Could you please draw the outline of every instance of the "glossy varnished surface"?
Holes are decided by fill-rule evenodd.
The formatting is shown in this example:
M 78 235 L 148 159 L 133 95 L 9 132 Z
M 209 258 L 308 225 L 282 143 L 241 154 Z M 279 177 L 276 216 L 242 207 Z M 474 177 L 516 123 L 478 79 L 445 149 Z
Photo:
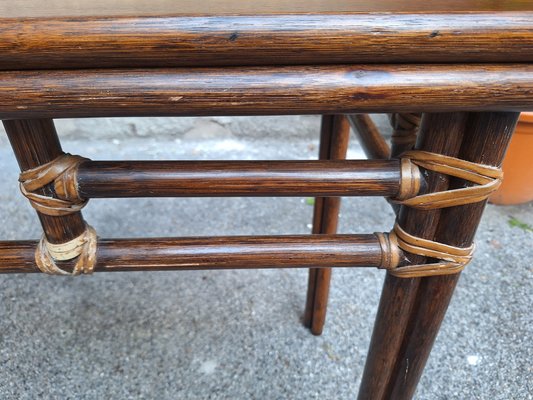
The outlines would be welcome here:
M 63 153 L 54 125 L 53 121 L 49 119 L 34 119 L 32 120 L 18 120 L 4 121 L 4 126 L 17 160 L 22 171 L 30 169 L 49 162 L 53 160 Z M 79 236 L 85 229 L 85 224 L 80 212 L 63 216 L 51 216 L 38 213 L 38 215 L 48 240 L 52 243 L 63 243 Z M 50 185 L 38 191 L 39 193 L 50 197 L 55 195 L 54 189 Z
M 533 10 L 507 13 L 387 14 L 357 14 L 253 15 L 222 15 L 213 11 L 207 16 L 162 15 L 149 17 L 138 16 L 19 19 L 6 18 L 9 14 L 0 12 L 0 69 L 47 69 L 117 67 L 161 67 L 194 66 L 303 64 L 433 62 L 533 62 Z M 10 7 L 22 13 L 32 10 L 21 7 L 20 2 L 10 2 Z M 95 14 L 105 13 L 104 6 L 95 10 Z M 203 2 L 194 2 L 201 11 Z M 57 11 L 68 12 L 69 8 L 62 8 Z M 375 1 L 369 7 L 381 4 Z M 157 7 L 149 9 L 156 14 Z M 256 1 L 255 5 L 260 6 L 264 3 Z M 53 6 L 46 11 L 53 13 Z M 251 4 L 242 0 L 239 4 Z M 287 6 L 295 2 L 283 2 Z
M 399 160 L 351 160 L 349 161 L 92 161 L 81 164 L 77 172 L 78 191 L 83 198 L 121 197 L 183 197 L 206 196 L 351 196 L 355 195 L 394 196 L 399 192 L 400 176 Z
M 412 398 L 449 303 L 459 275 L 439 276 L 416 279 L 401 279 L 388 274 L 385 281 L 359 395 L 360 400 L 372 399 L 381 400 L 395 399 L 404 400 Z M 518 117 L 516 113 L 455 113 L 451 114 L 430 114 L 423 117 L 417 148 L 440 153 L 483 164 L 499 166 Z M 473 204 L 448 208 L 441 210 L 418 210 L 402 207 L 398 222 L 409 232 L 417 236 L 456 246 L 466 247 L 471 244 L 484 207 L 484 201 Z M 429 192 L 458 188 L 470 184 L 459 179 L 454 179 L 429 171 L 427 182 Z M 407 255 L 412 263 L 425 262 L 424 257 Z
M 373 399 L 380 400 L 390 399 L 390 387 L 389 382 L 397 378 L 395 374 L 400 373 L 395 367 L 399 357 L 403 339 L 408 327 L 411 311 L 415 306 L 416 293 L 422 279 L 406 278 L 398 278 L 388 274 L 385 280 L 377 316 L 359 394 L 359 400 Z M 464 113 L 452 114 L 429 114 L 424 117 L 418 142 L 417 148 L 454 157 L 458 155 L 468 115 Z M 412 234 L 422 238 L 434 240 L 441 210 L 418 210 L 407 207 L 402 207 L 399 217 L 399 223 Z M 449 186 L 449 176 L 428 172 L 427 179 L 427 192 L 434 192 L 447 190 Z M 425 257 L 409 255 L 409 261 L 413 263 L 425 262 Z M 412 388 L 405 387 L 406 391 Z
M 274 67 L 189 69 L 96 70 L 0 72 L 0 119 L 50 117 L 54 118 L 108 116 L 165 116 L 307 114 L 323 113 L 452 111 L 463 110 L 497 110 L 522 111 L 533 109 L 533 65 L 518 64 L 485 65 L 474 64 L 461 66 L 447 65 L 381 65 Z
M 460 275 L 455 275 L 421 278 L 409 323 L 397 361 L 395 372 L 389 386 L 390 398 L 401 399 L 410 399 L 413 395 L 444 317 Z M 500 167 L 519 115 L 515 113 L 471 113 L 466 124 L 465 134 L 458 155 L 459 159 Z M 462 247 L 469 246 L 474 240 L 475 234 L 485 207 L 486 201 L 443 209 L 435 234 L 436 241 Z M 455 178 L 450 180 L 450 190 L 471 185 L 470 182 Z M 407 367 L 410 371 L 409 375 L 403 374 Z
M 325 323 L 329 293 L 329 289 L 332 272 L 331 268 L 309 269 L 308 289 L 303 321 L 310 329 L 313 334 L 317 335 L 321 334 Z M 327 115 L 322 117 L 319 154 L 320 160 L 342 160 L 346 158 L 350 133 L 350 127 L 346 117 L 342 115 Z M 313 216 L 313 224 L 312 233 L 317 234 L 336 234 L 341 204 L 341 197 L 316 197 Z
M 231 0 L 71 1 L 0 0 L 0 71 L 0 118 L 8 120 L 5 125 L 22 170 L 54 159 L 62 151 L 50 118 L 110 116 L 325 114 L 368 112 L 461 112 L 453 114 L 426 114 L 418 146 L 422 149 L 498 166 L 518 115 L 501 113 L 468 114 L 464 111 L 523 111 L 533 109 L 533 1 L 488 1 L 466 0 L 356 1 L 352 0 L 246 1 Z M 313 235 L 309 236 L 180 238 L 99 240 L 96 271 L 244 268 L 269 268 L 379 266 L 383 252 L 375 235 Z M 387 275 L 360 394 L 360 399 L 411 399 L 459 276 L 402 279 Z M 229 171 L 221 165 L 210 170 L 203 164 L 196 165 L 194 174 L 170 164 L 95 163 L 79 175 L 81 191 L 90 197 L 158 195 L 208 195 L 217 189 L 228 194 L 285 195 L 284 189 L 299 190 L 317 184 L 308 194 L 330 195 L 337 194 L 320 175 L 327 169 L 285 171 L 278 176 L 263 166 L 244 178 L 242 164 Z M 483 209 L 483 203 L 440 210 L 421 211 L 403 208 L 399 216 L 399 223 L 411 234 L 458 246 L 470 245 Z M 0 272 L 38 272 L 34 264 L 36 242 L 0 242 Z M 48 238 L 54 243 L 69 240 L 85 229 L 80 213 L 61 218 L 40 216 Z M 321 330 L 327 297 L 329 269 L 313 273 L 313 333 Z M 334 233 L 338 199 L 317 201 L 315 233 Z M 398 183 L 396 170 L 379 171 L 365 183 L 369 194 L 385 187 L 384 196 Z M 464 182 L 428 173 L 428 192 L 464 186 Z M 388 184 L 373 178 L 393 175 Z M 357 176 L 345 185 L 357 187 Z M 408 257 L 414 263 L 424 260 Z
M 289 236 L 246 236 L 179 238 L 103 239 L 98 241 L 96 271 L 190 270 L 213 269 L 289 268 L 320 267 L 328 266 L 343 267 L 360 267 L 379 266 L 381 262 L 381 248 L 376 235 L 291 235 Z M 0 273 L 16 273 L 39 272 L 34 262 L 36 241 L 5 241 L 0 243 Z

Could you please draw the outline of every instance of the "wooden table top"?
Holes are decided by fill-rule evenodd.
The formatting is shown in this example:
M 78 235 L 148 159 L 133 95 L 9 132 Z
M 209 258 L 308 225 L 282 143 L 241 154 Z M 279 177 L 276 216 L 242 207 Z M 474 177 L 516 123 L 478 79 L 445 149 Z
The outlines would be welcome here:
M 0 70 L 37 69 L 237 66 L 254 65 L 297 65 L 382 63 L 480 63 L 533 62 L 533 0 L 486 1 L 482 0 L 297 0 L 293 1 L 277 0 L 250 1 L 236 0 L 156 0 L 126 1 L 0 0 Z
M 166 15 L 185 15 L 196 14 L 211 15 L 248 14 L 321 13 L 389 12 L 473 12 L 500 11 L 533 11 L 533 0 L 499 0 L 495 1 L 483 0 L 368 0 L 227 0 L 124 0 L 117 1 L 103 0 L 16 0 L 0 0 L 0 17 L 7 18 L 48 17 L 75 16 L 79 17 L 100 16 L 143 16 Z

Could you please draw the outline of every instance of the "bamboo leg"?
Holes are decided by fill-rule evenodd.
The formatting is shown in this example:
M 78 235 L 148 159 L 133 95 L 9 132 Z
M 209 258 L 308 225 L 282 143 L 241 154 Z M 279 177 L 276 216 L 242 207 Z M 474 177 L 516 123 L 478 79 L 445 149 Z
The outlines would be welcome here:
M 415 146 L 417 138 L 417 133 L 419 128 L 421 115 L 420 113 L 395 113 L 390 115 L 390 119 L 393 130 L 391 141 L 392 142 L 391 151 L 391 157 L 397 157 L 402 153 L 411 149 Z
M 316 289 L 316 285 L 318 269 L 310 269 L 308 277 L 308 286 L 307 291 L 306 304 L 303 319 L 304 325 L 310 328 L 312 323 Z M 334 117 L 333 115 L 322 115 L 319 150 L 319 159 L 328 159 L 329 155 Z M 313 224 L 312 233 L 315 234 L 322 232 L 322 218 L 324 206 L 324 197 L 316 197 L 315 201 L 313 219 Z
M 51 161 L 63 153 L 61 147 L 52 119 L 34 119 L 32 120 L 7 120 L 3 122 L 6 131 L 17 160 L 22 171 L 27 170 Z M 38 213 L 42 225 L 48 241 L 52 243 L 63 243 L 71 240 L 77 237 L 83 233 L 85 229 L 85 224 L 80 212 L 69 215 L 58 217 L 45 215 Z M 54 193 L 51 187 L 43 189 L 42 194 L 53 195 Z
M 400 400 L 412 398 L 454 290 L 458 275 L 410 279 L 397 278 L 388 274 L 385 281 L 358 399 L 371 399 L 375 400 L 396 399 Z M 475 162 L 480 162 L 491 165 L 500 165 L 519 113 L 456 113 L 452 114 L 428 114 L 423 117 L 417 148 L 458 157 Z M 399 223 L 412 234 L 457 246 L 468 246 L 472 241 L 486 202 L 439 210 L 421 211 L 402 207 L 399 217 Z M 431 172 L 428 178 L 428 192 L 461 186 L 465 183 L 457 179 L 450 180 Z M 412 262 L 423 261 L 410 256 Z
M 309 269 L 309 277 L 306 307 L 304 315 L 304 324 L 310 328 L 313 334 L 321 335 L 325 321 L 331 276 L 331 268 Z M 345 159 L 348 147 L 350 126 L 346 117 L 341 115 L 323 116 L 322 121 L 319 155 L 319 159 L 329 159 L 334 160 Z M 336 232 L 340 207 L 340 197 L 328 197 L 326 198 L 316 198 L 314 211 L 313 228 L 313 233 L 332 234 Z
M 352 114 L 347 117 L 355 133 L 359 135 L 362 147 L 366 155 L 370 159 L 389 159 L 391 152 L 389 146 L 368 114 Z

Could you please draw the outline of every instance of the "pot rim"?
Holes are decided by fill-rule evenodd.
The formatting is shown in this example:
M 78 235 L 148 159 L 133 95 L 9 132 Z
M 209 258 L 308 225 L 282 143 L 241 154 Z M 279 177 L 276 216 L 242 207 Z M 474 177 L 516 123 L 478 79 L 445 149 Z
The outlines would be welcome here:
M 522 112 L 520 115 L 519 119 L 519 123 L 526 123 L 528 124 L 533 123 L 533 112 Z

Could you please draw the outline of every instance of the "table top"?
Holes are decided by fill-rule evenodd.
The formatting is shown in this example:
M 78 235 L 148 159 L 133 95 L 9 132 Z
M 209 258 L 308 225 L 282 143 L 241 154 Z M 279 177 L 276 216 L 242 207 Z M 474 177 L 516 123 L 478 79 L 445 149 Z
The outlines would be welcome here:
M 25 117 L 74 117 L 142 115 L 227 115 L 328 113 L 335 112 L 407 111 L 508 110 L 530 110 L 533 60 L 533 0 L 371 0 L 256 0 L 158 0 L 126 1 L 0 0 L 0 99 L 2 118 Z
M 477 0 L 288 0 L 245 1 L 241 0 L 138 0 L 134 1 L 84 0 L 45 0 L 0 0 L 0 70 L 33 69 L 184 67 L 386 63 L 487 63 L 533 62 L 533 0 L 507 0 L 499 1 Z
M 188 15 L 192 14 L 213 15 L 246 14 L 250 15 L 263 14 L 308 13 L 404 12 L 476 12 L 499 11 L 533 11 L 533 0 L 500 0 L 496 1 L 482 0 L 328 0 L 204 0 L 120 0 L 116 1 L 104 0 L 16 0 L 0 0 L 0 17 L 5 18 L 47 17 L 75 16 L 79 17 L 98 16 L 142 16 L 165 15 Z

